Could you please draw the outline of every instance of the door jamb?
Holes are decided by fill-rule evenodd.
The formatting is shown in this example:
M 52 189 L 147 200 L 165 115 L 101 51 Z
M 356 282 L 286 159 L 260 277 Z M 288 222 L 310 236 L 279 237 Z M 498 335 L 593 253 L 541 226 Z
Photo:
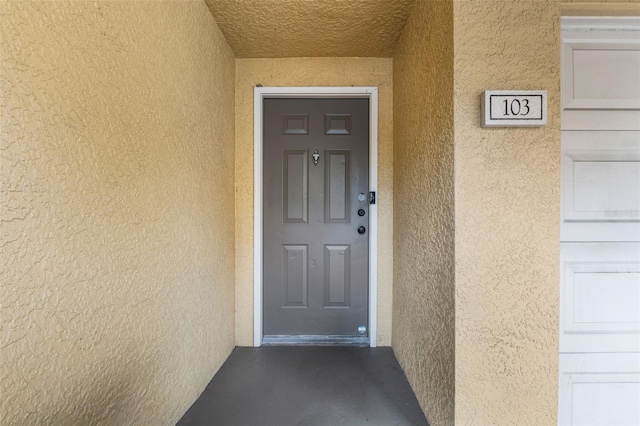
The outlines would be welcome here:
M 263 335 L 263 195 L 263 99 L 268 98 L 361 98 L 369 99 L 369 191 L 378 191 L 378 88 L 373 86 L 359 87 L 349 87 L 254 87 L 254 94 L 254 322 L 253 343 L 255 348 L 261 346 Z M 378 203 L 369 205 L 369 283 L 368 331 L 370 347 L 377 347 L 377 277 Z

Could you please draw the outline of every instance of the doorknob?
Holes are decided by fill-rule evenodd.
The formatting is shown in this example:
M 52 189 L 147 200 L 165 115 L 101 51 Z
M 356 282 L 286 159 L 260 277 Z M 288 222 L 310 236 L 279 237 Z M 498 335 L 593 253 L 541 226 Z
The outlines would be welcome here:
M 358 233 L 360 234 L 364 234 L 366 232 L 366 228 L 364 226 L 360 226 L 357 230 Z

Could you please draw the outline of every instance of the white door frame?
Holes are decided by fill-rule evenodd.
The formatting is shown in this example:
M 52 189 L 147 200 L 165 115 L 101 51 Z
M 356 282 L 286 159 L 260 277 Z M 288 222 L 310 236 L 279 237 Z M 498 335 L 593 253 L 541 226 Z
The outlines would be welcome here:
M 270 98 L 364 98 L 369 100 L 369 190 L 378 193 L 377 185 L 378 175 L 378 87 L 255 87 L 254 92 L 254 335 L 253 342 L 255 347 L 261 346 L 263 335 L 263 99 Z M 376 347 L 377 327 L 377 239 L 378 228 L 377 219 L 377 201 L 369 206 L 369 287 L 368 326 L 370 347 Z

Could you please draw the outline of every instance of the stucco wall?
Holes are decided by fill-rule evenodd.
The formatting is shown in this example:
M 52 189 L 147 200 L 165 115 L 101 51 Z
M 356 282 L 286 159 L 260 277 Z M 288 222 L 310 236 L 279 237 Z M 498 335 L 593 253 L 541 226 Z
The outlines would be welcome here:
M 495 0 L 459 0 L 454 2 L 455 84 L 454 111 L 455 169 L 456 347 L 456 424 L 545 425 L 556 423 L 557 401 L 558 335 L 560 122 L 559 91 L 560 34 L 559 30 L 560 2 L 555 0 L 541 1 Z M 484 129 L 479 126 L 479 94 L 487 89 L 547 89 L 549 98 L 549 122 L 545 127 L 529 129 Z
M 391 344 L 392 264 L 393 247 L 390 243 L 392 239 L 393 168 L 392 123 L 393 118 L 392 103 L 392 59 L 358 58 L 289 58 L 285 59 L 237 59 L 236 64 L 236 281 L 236 343 L 241 346 L 251 346 L 253 342 L 253 251 L 254 247 L 253 208 L 254 185 L 253 164 L 253 94 L 255 85 L 275 86 L 379 86 L 379 175 L 378 179 L 379 199 L 378 213 L 379 229 L 378 260 L 378 345 L 387 346 Z
M 199 394 L 234 346 L 234 58 L 204 2 L 42 2 L 2 1 L 0 35 L 1 180 L 0 285 L 1 316 L 0 341 L 0 416 L 2 424 L 174 424 Z
M 393 349 L 431 425 L 453 424 L 454 413 L 454 197 L 453 174 L 454 167 L 453 122 L 453 1 L 417 1 L 398 45 L 394 58 L 394 265 Z
M 253 0 L 233 1 L 205 0 L 237 57 L 242 58 L 332 57 L 391 57 L 396 43 L 414 0 L 331 0 L 311 1 L 289 0 Z

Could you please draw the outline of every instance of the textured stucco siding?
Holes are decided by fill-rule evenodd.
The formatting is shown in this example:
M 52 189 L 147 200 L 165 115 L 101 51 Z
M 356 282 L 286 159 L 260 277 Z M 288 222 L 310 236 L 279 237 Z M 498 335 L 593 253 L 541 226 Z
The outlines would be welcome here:
M 391 57 L 396 43 L 414 0 L 244 0 L 240 1 L 218 0 L 205 0 L 238 58 L 330 57 Z
M 173 425 L 200 393 L 234 346 L 234 101 L 235 59 L 204 2 L 48 2 L 4 1 L 0 3 L 1 212 L 0 249 L 1 264 L 0 279 L 1 326 L 0 331 L 0 423 L 8 425 L 37 424 L 79 425 L 96 424 Z
M 448 0 L 416 2 L 394 56 L 394 262 L 393 349 L 431 425 L 449 425 L 453 423 L 454 413 L 454 191 L 453 177 L 454 163 L 453 129 L 453 2 Z
M 379 87 L 378 146 L 378 201 L 378 318 L 377 345 L 386 346 L 391 345 L 392 265 L 393 248 L 391 244 L 393 232 L 392 208 L 393 163 L 392 59 L 374 58 L 289 58 L 285 59 L 237 59 L 236 64 L 236 271 L 236 337 L 238 346 L 251 346 L 253 342 L 253 284 L 254 274 L 253 261 L 254 239 L 253 214 L 254 186 L 254 152 L 253 117 L 254 87 L 258 84 L 265 86 L 375 86 Z
M 560 112 L 559 102 L 560 68 L 560 1 L 482 0 L 459 0 L 454 2 L 455 84 L 454 110 L 455 176 L 456 340 L 455 354 L 456 376 L 455 395 L 456 425 L 549 425 L 557 423 L 558 319 L 559 294 Z M 479 126 L 479 95 L 487 89 L 544 89 L 548 91 L 549 122 L 544 128 L 484 129 Z

